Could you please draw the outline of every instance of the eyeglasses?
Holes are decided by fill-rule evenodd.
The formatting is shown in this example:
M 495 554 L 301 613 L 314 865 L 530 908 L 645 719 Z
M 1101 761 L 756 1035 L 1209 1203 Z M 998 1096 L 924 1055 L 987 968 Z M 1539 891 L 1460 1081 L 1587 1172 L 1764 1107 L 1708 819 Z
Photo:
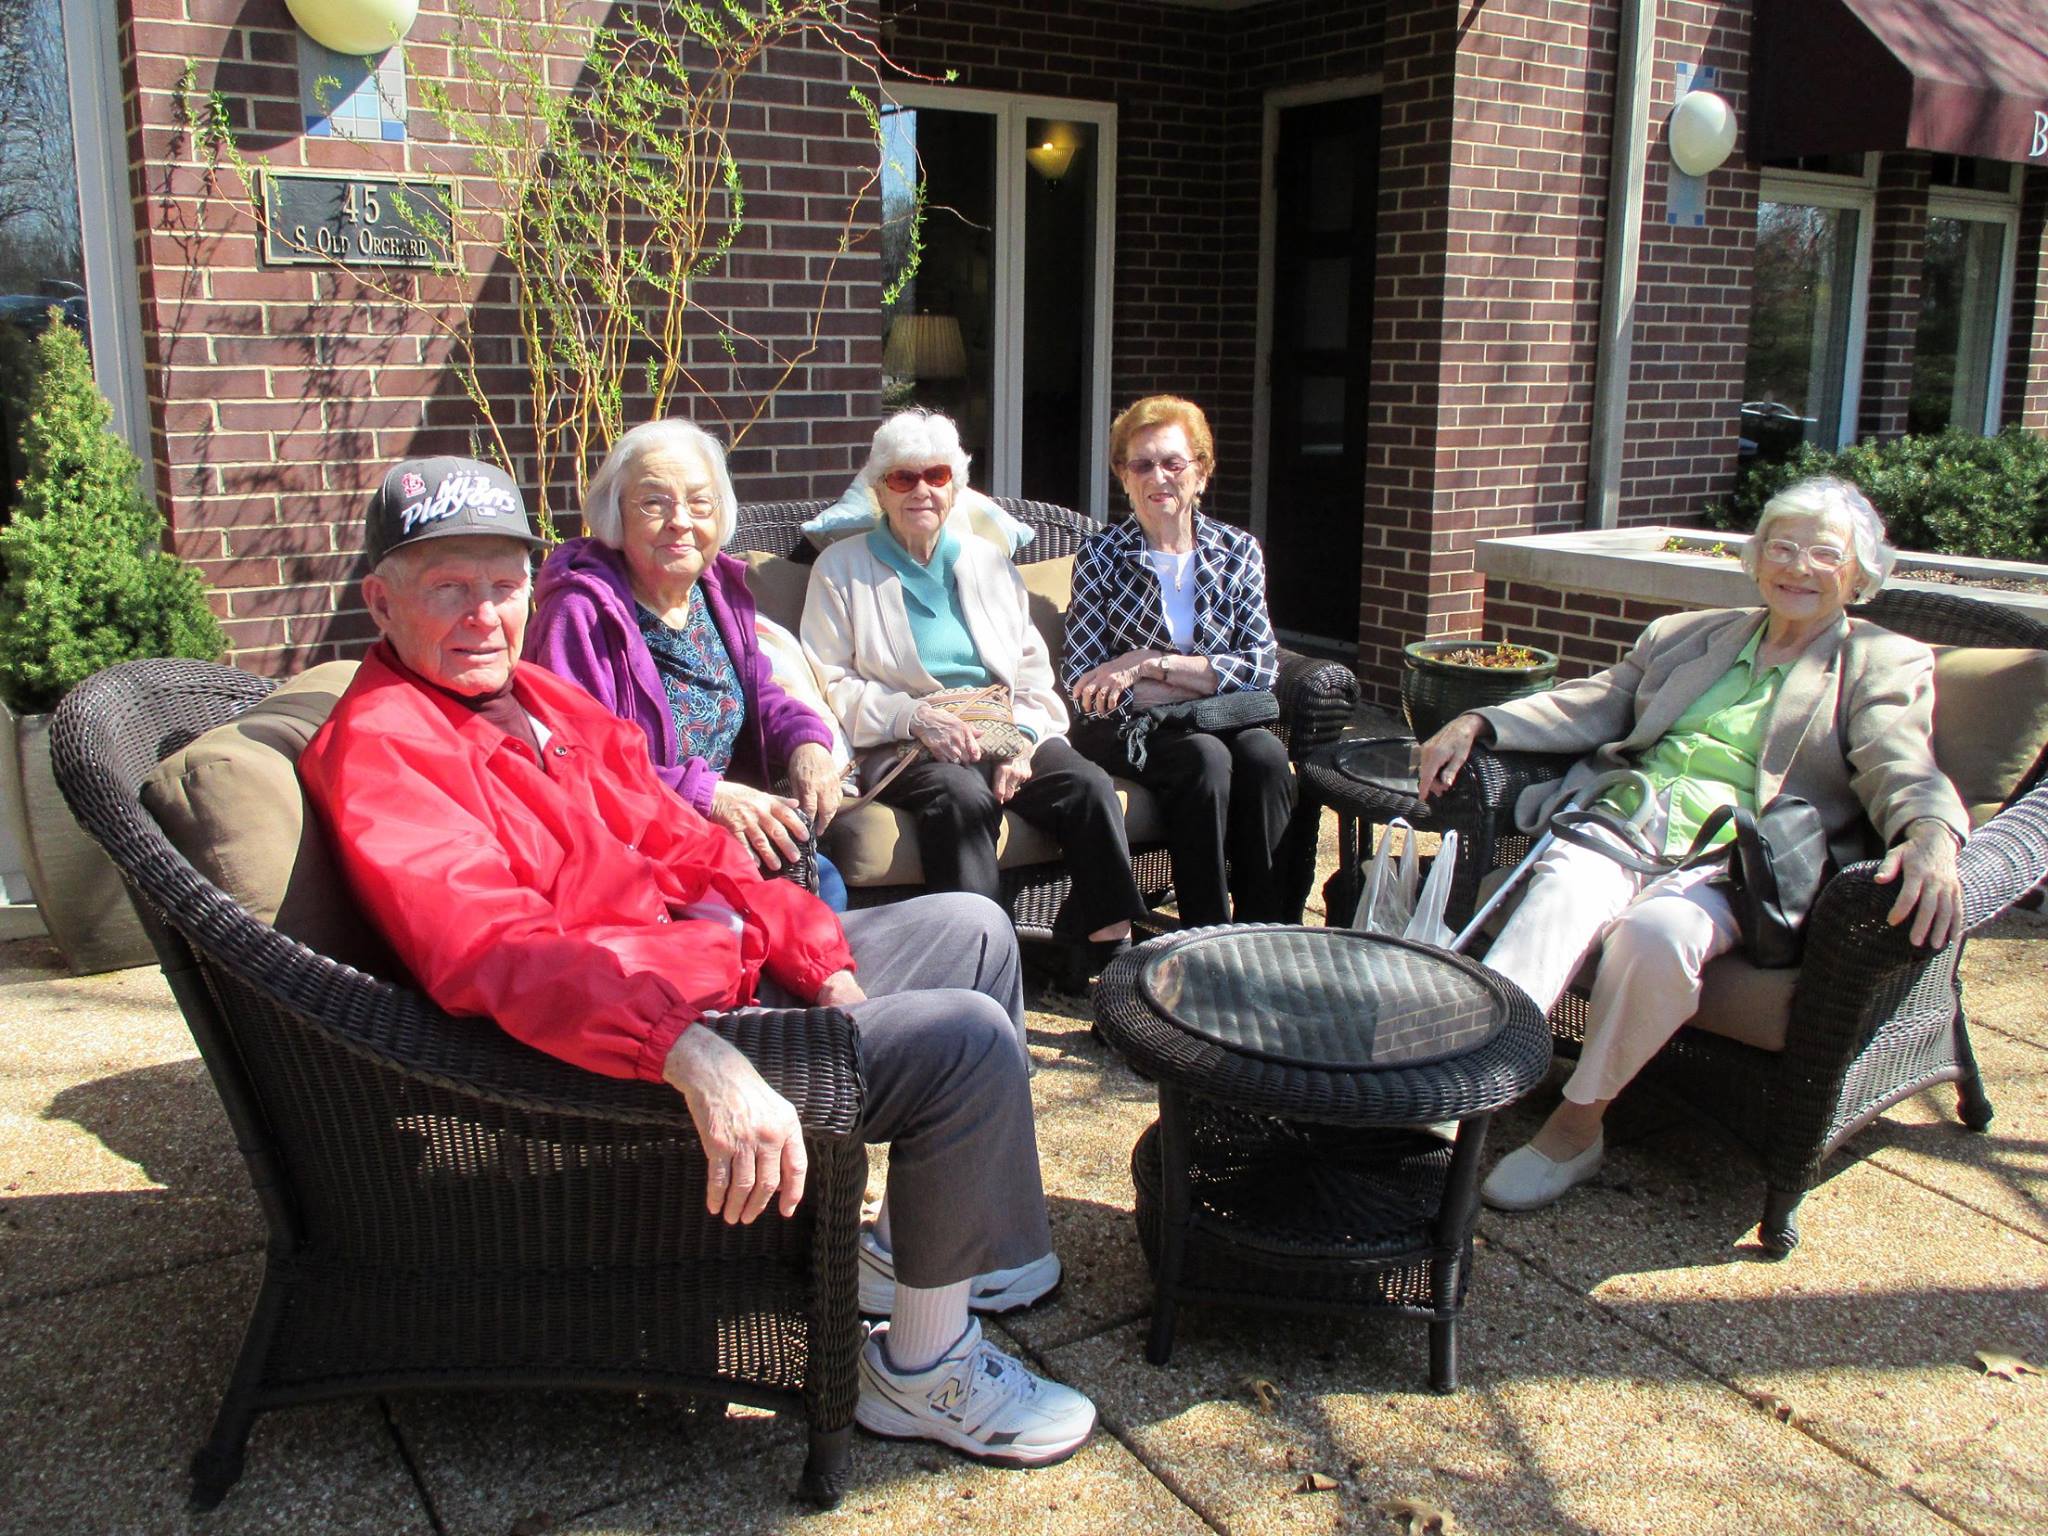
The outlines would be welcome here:
M 1762 552 L 1765 559 L 1773 564 L 1790 565 L 1804 555 L 1807 564 L 1816 571 L 1829 573 L 1840 569 L 1848 559 L 1848 553 L 1839 546 L 1823 543 L 1803 547 L 1793 541 L 1784 539 L 1772 539 L 1765 542 Z
M 692 521 L 701 521 L 714 517 L 718 509 L 717 502 L 711 495 L 691 495 L 682 504 L 667 496 L 651 495 L 629 505 L 628 509 L 637 519 L 653 525 L 664 525 L 671 520 L 680 505 Z
M 1177 477 L 1190 467 L 1190 460 L 1177 455 L 1158 459 L 1142 458 L 1126 460 L 1121 468 L 1142 479 L 1150 476 L 1155 469 L 1163 469 L 1169 476 Z
M 883 483 L 891 490 L 900 494 L 913 492 L 921 482 L 934 488 L 943 488 L 951 483 L 953 472 L 951 465 L 941 463 L 930 466 L 922 470 L 906 469 L 892 470 L 883 476 Z

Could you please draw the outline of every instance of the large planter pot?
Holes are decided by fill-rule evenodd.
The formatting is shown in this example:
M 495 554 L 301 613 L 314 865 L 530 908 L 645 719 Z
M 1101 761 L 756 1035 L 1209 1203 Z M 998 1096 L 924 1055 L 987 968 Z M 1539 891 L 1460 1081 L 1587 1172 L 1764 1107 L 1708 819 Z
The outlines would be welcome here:
M 1558 661 L 1557 654 L 1529 646 L 1538 659 L 1533 665 L 1517 667 L 1486 667 L 1443 661 L 1441 656 L 1463 650 L 1488 648 L 1492 642 L 1453 638 L 1413 642 L 1404 647 L 1405 663 L 1400 685 L 1401 701 L 1411 729 L 1418 740 L 1425 739 L 1461 713 L 1553 688 Z
M 44 925 L 73 973 L 88 974 L 151 963 L 156 959 L 115 866 L 78 825 L 54 780 L 49 753 L 49 715 L 18 715 L 0 705 L 0 731 L 7 739 L 0 743 L 0 769 L 10 780 L 3 795 Z

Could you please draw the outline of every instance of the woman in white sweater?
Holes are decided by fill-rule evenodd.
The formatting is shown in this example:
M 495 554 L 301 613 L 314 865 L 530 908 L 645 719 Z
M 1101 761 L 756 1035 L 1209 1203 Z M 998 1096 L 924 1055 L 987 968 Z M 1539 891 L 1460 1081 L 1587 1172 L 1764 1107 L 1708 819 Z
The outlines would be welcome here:
M 874 490 L 882 515 L 872 531 L 841 539 L 820 555 L 811 580 L 801 631 L 852 746 L 869 754 L 863 777 L 874 779 L 906 743 L 922 750 L 879 794 L 912 817 L 928 889 L 972 891 L 1000 901 L 996 835 L 1006 806 L 1059 842 L 1072 874 L 1072 892 L 1060 922 L 1091 943 L 1097 967 L 1128 940 L 1131 920 L 1147 910 L 1132 873 L 1120 809 L 1108 774 L 1072 748 L 1046 645 L 1030 621 L 1025 590 L 1016 569 L 992 543 L 951 527 L 948 519 L 969 467 L 954 423 L 941 414 L 907 410 L 882 423 L 859 478 Z M 991 761 L 972 727 L 928 700 L 943 689 L 1006 686 L 1023 749 Z

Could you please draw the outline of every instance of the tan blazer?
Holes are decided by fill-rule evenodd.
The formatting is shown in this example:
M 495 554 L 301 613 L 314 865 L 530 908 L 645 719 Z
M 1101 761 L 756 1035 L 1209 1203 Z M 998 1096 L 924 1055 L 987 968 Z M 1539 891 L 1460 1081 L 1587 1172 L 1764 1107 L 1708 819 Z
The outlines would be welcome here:
M 1830 848 L 1839 864 L 1868 856 L 1866 818 L 1890 844 L 1917 818 L 1934 816 L 1962 837 L 1970 830 L 1965 807 L 1932 758 L 1933 655 L 1925 645 L 1846 614 L 1796 658 L 1766 721 L 1755 791 L 1759 807 L 1786 793 L 1814 803 L 1830 831 Z M 1517 823 L 1533 833 L 1567 796 L 1599 772 L 1627 767 L 1669 731 L 1683 711 L 1728 670 L 1767 616 L 1761 608 L 1681 613 L 1653 621 L 1624 660 L 1606 672 L 1479 712 L 1493 727 L 1497 746 L 1505 750 L 1589 752 L 1560 780 L 1531 787 L 1516 805 Z

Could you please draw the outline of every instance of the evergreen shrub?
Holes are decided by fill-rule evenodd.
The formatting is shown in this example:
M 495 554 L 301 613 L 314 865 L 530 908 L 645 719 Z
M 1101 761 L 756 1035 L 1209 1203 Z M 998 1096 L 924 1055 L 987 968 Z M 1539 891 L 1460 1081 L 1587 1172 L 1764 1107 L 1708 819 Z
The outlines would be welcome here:
M 163 549 L 164 519 L 140 486 L 138 460 L 109 428 L 112 410 L 95 385 L 84 342 L 72 328 L 53 321 L 35 342 L 36 369 L 19 447 L 24 470 L 10 524 L 0 531 L 0 697 L 20 713 L 45 713 L 86 676 L 116 663 L 155 655 L 218 659 L 225 641 L 197 574 Z
M 1714 527 L 1750 530 L 1770 498 L 1793 481 L 1819 474 L 1835 474 L 1858 485 L 1884 517 L 1891 542 L 1901 550 L 2033 562 L 2048 561 L 2048 439 L 2014 425 L 1989 438 L 1959 431 L 1854 445 L 1830 453 L 1803 444 L 1792 457 L 1776 462 L 1758 462 L 1741 474 L 1732 497 L 1709 508 L 1708 520 Z

